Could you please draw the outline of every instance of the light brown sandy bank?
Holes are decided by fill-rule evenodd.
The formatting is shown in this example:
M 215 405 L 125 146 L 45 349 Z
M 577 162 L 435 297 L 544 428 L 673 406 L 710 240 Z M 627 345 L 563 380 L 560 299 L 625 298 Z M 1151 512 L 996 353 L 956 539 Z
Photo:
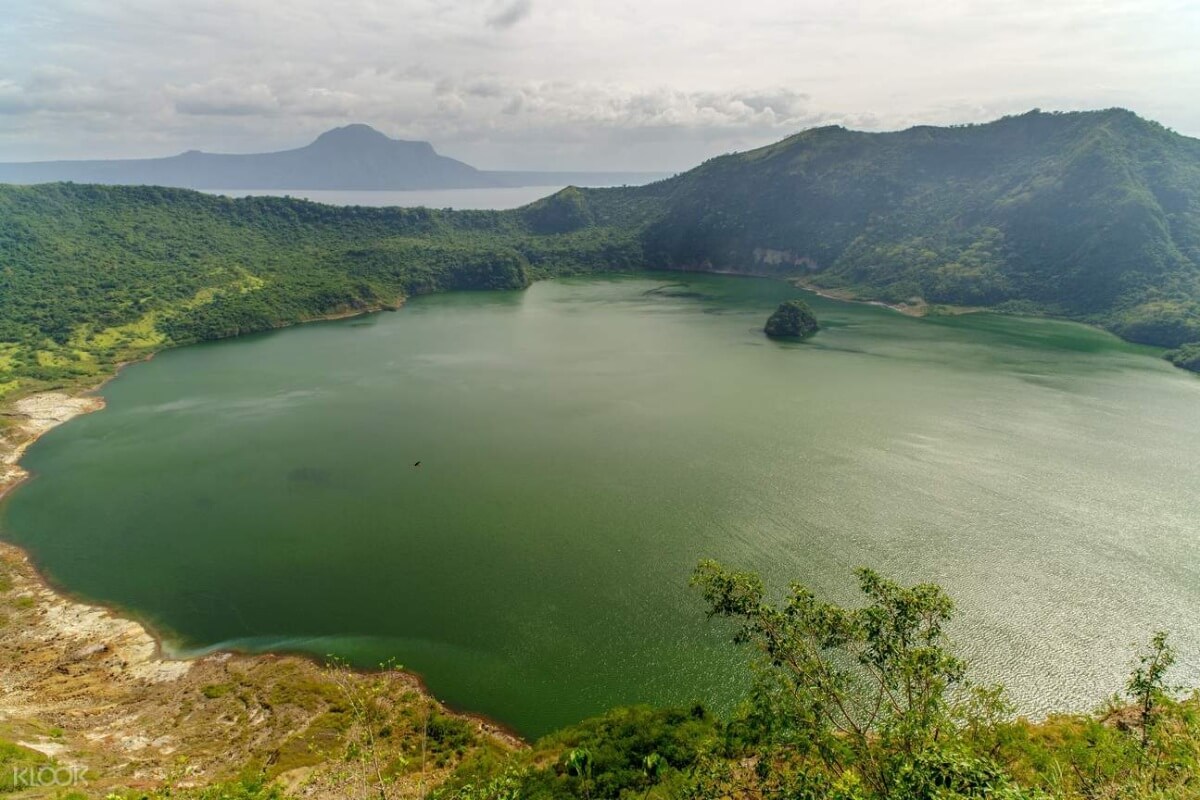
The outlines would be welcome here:
M 47 392 L 24 397 L 18 400 L 5 410 L 0 410 L 0 414 L 8 424 L 0 432 L 0 498 L 28 476 L 18 463 L 30 445 L 49 430 L 80 415 L 104 408 L 104 400 L 96 396 L 73 396 L 60 392 Z
M 963 306 L 941 305 L 931 305 L 921 298 L 912 298 L 911 302 L 891 303 L 862 297 L 851 290 L 819 288 L 804 278 L 792 278 L 788 280 L 794 285 L 827 299 L 871 305 L 887 308 L 912 317 L 923 317 L 934 313 L 953 315 L 975 313 L 987 310 L 983 308 Z

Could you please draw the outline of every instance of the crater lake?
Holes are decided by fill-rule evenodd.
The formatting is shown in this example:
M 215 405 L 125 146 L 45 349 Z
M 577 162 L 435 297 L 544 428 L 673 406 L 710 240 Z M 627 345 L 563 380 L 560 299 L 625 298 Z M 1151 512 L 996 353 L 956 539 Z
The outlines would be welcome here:
M 730 646 L 728 625 L 708 619 L 688 575 L 702 557 L 761 572 L 780 590 L 793 579 L 843 602 L 857 599 L 852 569 L 867 564 L 898 580 L 942 583 L 959 604 L 954 629 L 979 681 L 1005 683 L 1023 713 L 1095 706 L 1120 687 L 1135 648 L 1159 628 L 1171 631 L 1181 657 L 1179 682 L 1200 681 L 1200 502 L 1200 379 L 1101 331 L 1066 322 L 982 314 L 915 319 L 884 308 L 807 297 L 823 328 L 803 343 L 769 341 L 760 329 L 777 303 L 803 293 L 776 281 L 694 274 L 641 274 L 540 282 L 524 292 L 456 293 L 415 298 L 398 311 L 173 350 L 128 368 L 102 390 L 108 407 L 48 433 L 22 461 L 35 475 L 0 505 L 0 536 L 27 549 L 53 583 L 83 598 L 114 605 L 148 622 L 179 656 L 226 648 L 334 654 L 364 668 L 392 662 L 420 673 L 435 694 L 455 707 L 485 714 L 531 736 L 621 703 L 703 704 L 727 710 L 745 688 L 744 655 Z

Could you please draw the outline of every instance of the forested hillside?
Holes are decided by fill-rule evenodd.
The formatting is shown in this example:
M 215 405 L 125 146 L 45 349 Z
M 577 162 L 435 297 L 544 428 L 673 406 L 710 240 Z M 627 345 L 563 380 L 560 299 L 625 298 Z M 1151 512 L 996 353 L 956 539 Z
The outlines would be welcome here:
M 809 130 L 766 148 L 716 159 L 667 183 L 664 215 L 650 224 L 644 236 L 648 262 L 661 266 L 801 275 L 814 286 L 851 290 L 865 298 L 1007 308 L 1060 315 L 1101 324 L 1134 341 L 1175 348 L 1200 337 L 1200 140 L 1183 137 L 1122 109 L 1060 114 L 1033 112 L 983 125 L 948 128 L 920 127 L 894 133 L 872 134 L 831 127 Z
M 326 206 L 287 198 L 228 199 L 177 189 L 50 184 L 32 187 L 0 187 L 0 397 L 51 385 L 69 385 L 108 373 L 116 363 L 170 345 L 231 336 L 325 316 L 395 306 L 408 296 L 445 290 L 522 288 L 537 277 L 598 269 L 635 268 L 643 262 L 631 231 L 587 226 L 551 236 L 535 232 L 576 227 L 558 219 L 570 213 L 572 193 L 537 203 L 524 212 L 500 213 Z
M 669 268 L 776 274 L 863 298 L 976 306 L 1057 315 L 1099 324 L 1133 341 L 1173 348 L 1176 364 L 1200 368 L 1200 144 L 1122 110 L 1061 114 L 1033 112 L 983 125 L 874 134 L 829 127 L 809 130 L 764 149 L 717 158 L 681 176 L 643 187 L 568 189 L 522 209 L 502 212 L 334 207 L 285 198 L 226 199 L 175 189 L 52 184 L 27 187 L 0 186 L 0 397 L 105 375 L 120 361 L 163 346 L 234 335 L 328 315 L 392 306 L 408 295 L 444 290 L 518 288 L 539 277 L 582 271 Z

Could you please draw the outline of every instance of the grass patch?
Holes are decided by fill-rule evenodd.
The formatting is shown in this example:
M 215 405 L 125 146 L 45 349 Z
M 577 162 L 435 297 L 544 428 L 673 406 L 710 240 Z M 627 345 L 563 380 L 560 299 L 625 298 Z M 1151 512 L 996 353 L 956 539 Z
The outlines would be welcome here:
M 45 755 L 21 746 L 6 740 L 0 740 L 0 794 L 5 794 L 17 791 L 24 788 L 20 783 L 20 771 L 29 768 L 37 768 L 52 763 L 50 759 Z
M 142 349 L 160 346 L 165 342 L 165 337 L 157 328 L 157 314 L 151 311 L 135 321 L 124 325 L 105 328 L 93 333 L 85 326 L 77 330 L 71 342 L 76 349 L 88 352 L 126 348 L 131 349 Z
M 317 677 L 313 677 L 303 670 L 288 666 L 283 674 L 272 676 L 276 680 L 267 694 L 269 703 L 274 706 L 293 705 L 309 711 L 315 710 L 323 704 L 335 705 L 343 699 L 342 694 L 336 685 L 328 680 Z
M 217 699 L 226 695 L 233 689 L 232 684 L 224 683 L 222 684 L 211 684 L 204 686 L 201 690 L 202 695 L 206 698 L 211 699 Z
M 197 788 L 169 786 L 147 792 L 143 790 L 134 791 L 130 790 L 110 793 L 106 797 L 116 800 L 285 800 L 286 797 L 281 787 L 263 780 L 260 776 L 252 775 L 235 780 Z M 60 800 L 86 800 L 85 795 L 67 795 Z
M 345 736 L 350 724 L 350 718 L 345 714 L 330 712 L 317 717 L 305 730 L 296 733 L 279 748 L 277 761 L 269 767 L 272 778 L 295 768 L 317 765 L 340 754 L 345 746 Z
M 54 351 L 46 350 L 37 350 L 35 354 L 37 364 L 42 367 L 64 367 L 71 364 L 71 360 Z

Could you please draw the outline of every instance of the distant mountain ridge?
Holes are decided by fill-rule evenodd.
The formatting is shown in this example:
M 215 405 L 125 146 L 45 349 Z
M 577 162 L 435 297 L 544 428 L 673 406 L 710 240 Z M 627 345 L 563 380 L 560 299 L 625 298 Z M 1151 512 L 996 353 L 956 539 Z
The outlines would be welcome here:
M 343 190 L 395 190 L 489 188 L 538 185 L 643 183 L 664 176 L 656 173 L 485 171 L 437 153 L 429 142 L 392 139 L 366 124 L 352 124 L 322 133 L 311 144 L 291 150 L 253 154 L 217 154 L 193 150 L 165 158 L 0 163 L 0 183 L 28 184 L 58 182 L 105 184 L 154 185 L 196 189 Z

